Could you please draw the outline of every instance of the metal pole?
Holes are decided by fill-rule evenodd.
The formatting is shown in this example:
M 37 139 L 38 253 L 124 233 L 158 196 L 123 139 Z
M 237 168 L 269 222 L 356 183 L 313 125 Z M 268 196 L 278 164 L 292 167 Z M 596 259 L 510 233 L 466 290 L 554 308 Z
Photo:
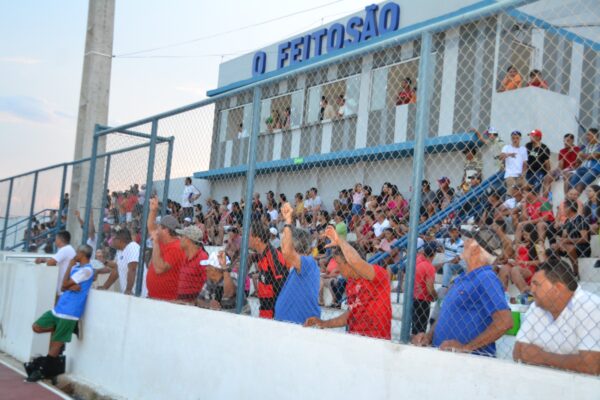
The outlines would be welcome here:
M 161 215 L 165 215 L 167 206 L 169 190 L 171 170 L 171 166 L 173 153 L 174 143 L 174 137 L 171 137 L 168 143 L 168 151 L 167 160 L 164 183 L 163 192 L 161 211 Z M 149 195 L 147 191 L 147 196 Z
M 28 221 L 27 228 L 25 244 L 25 251 L 29 251 L 29 245 L 31 237 L 32 222 L 34 211 L 36 194 L 37 190 L 38 174 L 37 171 L 34 175 L 33 190 Z
M 136 296 L 141 296 L 144 271 L 144 254 L 146 249 L 147 229 L 145 225 L 147 223 L 149 212 L 149 202 L 152 191 L 153 177 L 155 158 L 156 147 L 158 127 L 158 120 L 154 119 L 152 122 L 150 143 L 147 174 L 146 185 L 146 195 L 144 199 L 141 233 L 140 254 L 136 278 L 135 293 Z M 157 243 L 153 243 L 153 247 L 159 244 Z
M 236 313 L 240 314 L 244 305 L 245 295 L 245 284 L 247 273 L 247 269 L 248 251 L 252 212 L 252 198 L 253 194 L 256 165 L 256 154 L 260 124 L 260 110 L 261 86 L 254 87 L 253 104 L 252 129 L 251 133 L 248 153 L 249 155 L 246 186 L 245 205 L 243 216 L 243 225 L 241 249 L 240 259 L 239 276 L 237 288 L 236 303 Z
M 103 231 L 104 211 L 107 205 L 107 197 L 108 183 L 110 170 L 111 156 L 109 155 L 106 159 L 106 163 L 104 180 L 102 196 L 101 208 L 99 212 L 98 221 L 96 228 L 96 249 L 100 249 L 101 247 L 100 245 L 103 239 Z
M 62 216 L 64 205 L 64 196 L 66 185 L 66 181 L 68 169 L 68 165 L 66 163 L 63 167 L 63 171 L 61 184 L 60 195 L 59 208 L 57 218 L 57 226 L 60 231 L 60 228 L 62 224 Z
M 9 217 L 10 213 L 10 207 L 13 187 L 14 179 L 10 179 L 8 195 L 5 213 L 5 217 L 3 233 L 0 249 L 4 250 L 5 246 L 8 226 Z
M 87 192 L 83 231 L 82 238 L 82 244 L 86 244 L 89 228 L 89 223 L 91 215 L 92 208 L 93 192 L 95 180 L 98 146 L 99 137 L 95 134 L 99 131 L 99 125 L 95 125 L 94 134 L 90 164 L 89 173 Z
M 413 311 L 413 298 L 418 232 L 421 198 L 421 183 L 423 176 L 425 140 L 429 131 L 429 115 L 432 79 L 433 81 L 431 56 L 432 44 L 432 33 L 424 32 L 421 38 L 421 51 L 419 63 L 419 71 L 417 95 L 417 106 L 415 136 L 415 143 L 413 157 L 413 178 L 412 182 L 413 192 L 410 205 L 410 214 L 408 244 L 408 253 L 405 280 L 405 286 L 400 341 L 407 344 L 410 340 L 412 311 Z

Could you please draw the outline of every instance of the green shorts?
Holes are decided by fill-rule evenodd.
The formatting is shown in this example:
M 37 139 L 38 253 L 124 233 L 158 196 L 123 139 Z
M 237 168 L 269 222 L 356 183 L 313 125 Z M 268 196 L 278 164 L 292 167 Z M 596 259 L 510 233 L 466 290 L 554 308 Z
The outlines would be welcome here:
M 51 341 L 56 342 L 61 342 L 66 343 L 71 342 L 72 334 L 78 322 L 77 320 L 72 320 L 60 318 L 55 316 L 51 311 L 46 311 L 34 324 L 44 328 L 53 328 L 52 336 L 51 337 Z

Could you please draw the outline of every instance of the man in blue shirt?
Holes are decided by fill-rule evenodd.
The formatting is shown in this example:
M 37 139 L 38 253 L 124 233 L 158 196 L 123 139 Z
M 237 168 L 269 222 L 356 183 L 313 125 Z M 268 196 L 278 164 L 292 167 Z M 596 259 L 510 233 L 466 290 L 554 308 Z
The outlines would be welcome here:
M 83 245 L 78 248 L 75 256 L 72 260 L 64 276 L 61 289 L 62 293 L 53 309 L 46 312 L 33 324 L 32 328 L 35 333 L 51 332 L 49 351 L 47 357 L 40 357 L 24 365 L 28 375 L 27 381 L 33 382 L 45 378 L 52 378 L 64 372 L 64 358 L 59 357 L 65 343 L 70 342 L 74 330 L 84 311 L 89 291 L 93 282 L 94 270 L 90 263 L 93 252 L 92 246 Z
M 309 317 L 320 317 L 321 312 L 318 302 L 318 298 L 320 282 L 320 270 L 314 258 L 310 255 L 311 247 L 311 238 L 308 232 L 295 228 L 291 225 L 293 220 L 293 208 L 286 202 L 280 210 L 285 223 L 282 233 L 281 244 L 282 252 L 286 265 L 290 270 L 284 285 L 276 301 L 274 320 L 303 324 Z
M 438 320 L 429 332 L 415 335 L 412 340 L 413 344 L 425 346 L 431 344 L 443 350 L 452 350 L 490 356 L 495 356 L 496 352 L 495 343 L 513 324 L 511 313 L 505 298 L 503 286 L 490 265 L 502 247 L 502 242 L 499 236 L 493 231 L 487 228 L 463 233 L 463 237 L 467 238 L 464 243 L 462 258 L 465 262 L 467 271 L 456 278 L 445 297 Z

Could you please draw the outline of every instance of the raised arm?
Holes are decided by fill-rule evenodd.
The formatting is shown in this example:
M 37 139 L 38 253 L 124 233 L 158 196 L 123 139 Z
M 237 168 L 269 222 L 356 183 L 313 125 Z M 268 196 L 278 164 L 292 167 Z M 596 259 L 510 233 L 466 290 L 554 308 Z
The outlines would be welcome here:
M 339 247 L 343 254 L 348 264 L 360 277 L 370 281 L 374 279 L 375 273 L 373 266 L 361 258 L 360 254 L 344 239 L 340 238 L 333 226 L 329 225 L 324 232 L 323 236 L 329 239 L 330 243 L 325 247 Z
M 281 209 L 281 213 L 285 224 L 282 233 L 281 245 L 282 253 L 288 267 L 292 267 L 300 271 L 301 262 L 300 257 L 295 248 L 293 242 L 293 234 L 291 226 L 293 219 L 293 209 L 290 204 L 286 202 Z
M 156 218 L 158 214 L 159 206 L 159 202 L 157 197 L 154 197 L 150 199 L 149 203 L 150 209 L 148 217 L 147 224 L 148 231 L 150 234 L 156 230 L 157 228 L 156 222 Z

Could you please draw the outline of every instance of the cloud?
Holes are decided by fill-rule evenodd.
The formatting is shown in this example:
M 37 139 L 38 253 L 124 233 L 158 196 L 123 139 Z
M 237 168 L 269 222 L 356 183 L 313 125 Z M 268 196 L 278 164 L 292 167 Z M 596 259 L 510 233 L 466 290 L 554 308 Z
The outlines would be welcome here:
M 24 57 L 0 57 L 0 63 L 9 63 L 25 65 L 29 65 L 38 64 L 42 62 L 42 60 L 34 58 Z
M 56 121 L 57 117 L 62 118 L 71 119 L 76 117 L 56 109 L 48 102 L 42 99 L 26 96 L 0 96 L 0 120 L 13 122 L 18 121 L 23 121 L 42 124 Z

